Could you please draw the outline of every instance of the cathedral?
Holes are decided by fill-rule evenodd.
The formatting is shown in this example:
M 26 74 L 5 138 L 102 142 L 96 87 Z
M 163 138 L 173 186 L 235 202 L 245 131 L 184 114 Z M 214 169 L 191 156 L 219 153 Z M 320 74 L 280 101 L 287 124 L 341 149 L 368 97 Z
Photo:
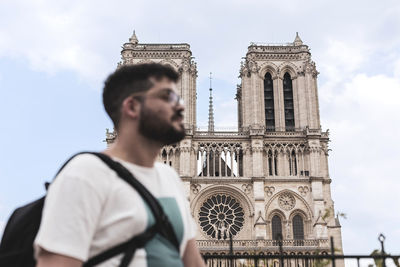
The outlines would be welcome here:
M 229 238 L 232 237 L 234 254 L 274 253 L 278 251 L 278 239 L 282 239 L 284 252 L 294 254 L 329 253 L 330 237 L 334 237 L 335 251 L 342 253 L 341 225 L 335 214 L 330 188 L 331 179 L 328 168 L 328 152 L 329 132 L 321 130 L 317 84 L 318 73 L 309 49 L 297 34 L 293 43 L 271 44 L 251 43 L 240 67 L 241 82 L 237 87 L 236 96 L 238 116 L 237 131 L 214 131 L 212 87 L 210 91 L 209 122 L 207 130 L 198 130 L 196 122 L 196 86 L 197 70 L 189 43 L 140 43 L 134 32 L 129 41 L 123 45 L 119 67 L 124 65 L 155 62 L 169 65 L 181 74 L 177 86 L 180 95 L 184 100 L 186 137 L 179 144 L 163 147 L 158 160 L 175 168 L 183 181 L 193 217 L 198 225 L 197 242 L 202 254 L 225 253 L 229 252 Z M 113 143 L 116 133 L 107 131 L 107 144 Z

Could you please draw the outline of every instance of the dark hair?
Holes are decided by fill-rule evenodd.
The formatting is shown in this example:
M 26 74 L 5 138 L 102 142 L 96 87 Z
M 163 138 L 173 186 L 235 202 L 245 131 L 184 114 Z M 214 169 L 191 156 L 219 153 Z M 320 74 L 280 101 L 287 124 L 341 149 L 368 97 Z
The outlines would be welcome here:
M 106 112 L 110 117 L 114 124 L 115 129 L 118 128 L 120 117 L 120 111 L 123 100 L 134 93 L 148 91 L 153 85 L 149 78 L 153 78 L 158 81 L 163 78 L 167 78 L 174 82 L 178 82 L 179 74 L 171 67 L 156 63 L 144 64 L 130 65 L 121 67 L 109 76 L 105 82 L 103 93 L 103 102 Z

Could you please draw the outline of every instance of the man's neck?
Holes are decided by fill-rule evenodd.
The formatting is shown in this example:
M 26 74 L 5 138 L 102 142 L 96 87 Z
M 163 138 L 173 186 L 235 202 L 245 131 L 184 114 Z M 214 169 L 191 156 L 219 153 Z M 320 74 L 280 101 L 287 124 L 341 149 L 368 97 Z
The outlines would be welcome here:
M 140 166 L 147 167 L 153 167 L 156 159 L 162 145 L 138 134 L 134 137 L 125 138 L 124 136 L 117 136 L 115 142 L 111 145 L 109 149 L 105 150 L 104 153 L 112 157 L 116 157 L 120 159 Z

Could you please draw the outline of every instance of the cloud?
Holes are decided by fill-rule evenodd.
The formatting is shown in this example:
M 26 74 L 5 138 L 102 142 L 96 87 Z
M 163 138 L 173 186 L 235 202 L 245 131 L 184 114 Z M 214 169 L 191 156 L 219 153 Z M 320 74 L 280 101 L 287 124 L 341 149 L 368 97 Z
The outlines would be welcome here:
M 219 108 L 215 110 L 215 125 L 223 129 L 223 130 L 232 131 L 237 129 L 237 101 L 233 99 L 228 101 L 223 101 L 219 103 L 218 107 Z
M 398 78 L 399 80 L 400 78 L 400 57 L 394 64 L 394 69 L 393 67 L 394 71 L 392 72 L 394 72 L 394 76 Z
M 333 198 L 336 203 L 336 208 L 347 213 L 352 223 L 346 226 L 355 236 L 362 236 L 367 230 L 376 234 L 383 230 L 391 234 L 393 239 L 400 238 L 399 233 L 394 231 L 396 225 L 400 220 L 400 214 L 393 212 L 393 206 L 389 203 L 400 203 L 400 196 L 398 192 L 398 176 L 396 171 L 400 157 L 400 144 L 397 139 L 400 134 L 400 106 L 398 102 L 400 95 L 400 79 L 387 75 L 381 74 L 369 76 L 365 74 L 358 74 L 343 84 L 340 90 L 336 90 L 334 97 L 321 97 L 321 106 L 329 109 L 324 112 L 323 125 L 331 129 L 331 140 L 330 173 L 333 180 Z M 349 239 L 344 234 L 344 239 L 347 243 L 347 251 L 354 251 L 360 242 Z M 321 91 L 325 89 L 323 84 Z
M 105 54 L 100 52 L 103 46 L 98 39 L 102 31 L 96 28 L 98 17 L 87 16 L 93 8 L 89 3 L 76 5 L 72 4 L 68 1 L 9 1 L 1 9 L 0 14 L 4 23 L 0 23 L 0 57 L 14 58 L 28 63 L 33 70 L 53 74 L 59 71 L 70 71 L 78 73 L 81 78 L 87 81 L 95 81 L 104 76 L 98 75 L 108 71 L 110 65 Z
M 0 239 L 3 234 L 4 229 L 6 224 L 6 222 L 2 221 L 0 221 Z

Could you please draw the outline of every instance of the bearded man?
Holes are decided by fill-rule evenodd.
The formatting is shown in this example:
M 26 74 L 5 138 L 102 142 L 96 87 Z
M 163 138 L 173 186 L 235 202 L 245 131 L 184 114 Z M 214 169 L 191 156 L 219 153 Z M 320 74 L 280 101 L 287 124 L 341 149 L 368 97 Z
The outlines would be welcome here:
M 121 67 L 107 78 L 103 92 L 103 101 L 105 109 L 113 122 L 117 135 L 114 143 L 106 150 L 102 152 L 121 164 L 158 200 L 170 222 L 179 245 L 177 250 L 164 236 L 157 234 L 141 248 L 136 250 L 128 266 L 205 266 L 195 242 L 196 227 L 190 212 L 181 181 L 175 170 L 164 164 L 155 161 L 163 146 L 176 143 L 183 139 L 185 135 L 183 116 L 184 107 L 176 89 L 176 84 L 179 77 L 178 73 L 171 68 L 160 64 L 140 64 Z M 81 267 L 89 258 L 128 240 L 133 236 L 140 234 L 156 223 L 148 207 L 139 194 L 96 156 L 89 154 L 82 154 L 74 158 L 64 167 L 50 187 L 45 202 L 41 224 L 34 244 L 38 267 Z M 97 266 L 120 266 L 122 255 L 117 255 Z

